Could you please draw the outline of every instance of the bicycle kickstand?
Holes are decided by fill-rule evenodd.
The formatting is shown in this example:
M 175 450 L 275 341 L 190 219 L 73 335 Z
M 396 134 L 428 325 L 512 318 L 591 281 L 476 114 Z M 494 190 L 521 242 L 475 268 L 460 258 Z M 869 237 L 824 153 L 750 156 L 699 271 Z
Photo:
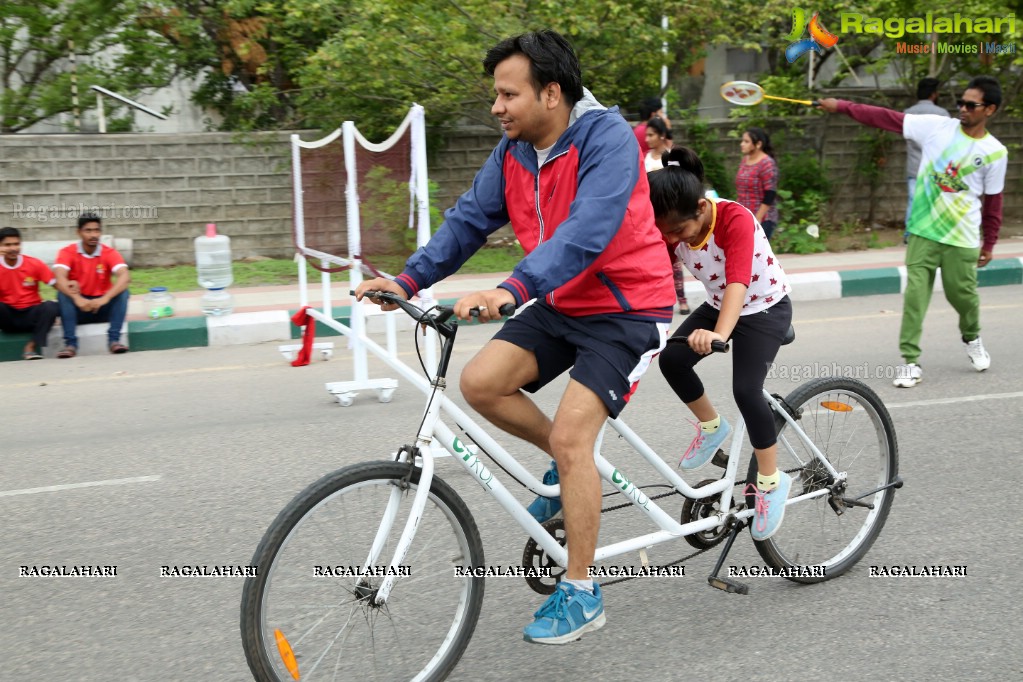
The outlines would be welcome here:
M 739 533 L 746 525 L 746 520 L 740 520 L 735 522 L 727 538 L 722 551 L 708 580 L 709 585 L 713 587 L 730 593 L 749 594 L 749 586 L 727 577 L 723 577 L 718 575 L 723 566 L 726 557 L 732 547 L 735 540 Z

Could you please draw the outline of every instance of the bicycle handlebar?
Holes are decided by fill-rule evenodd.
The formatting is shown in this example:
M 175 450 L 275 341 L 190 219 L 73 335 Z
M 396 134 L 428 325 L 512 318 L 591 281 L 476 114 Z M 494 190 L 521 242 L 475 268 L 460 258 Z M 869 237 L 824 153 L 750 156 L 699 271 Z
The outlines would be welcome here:
M 420 323 L 426 312 L 400 296 L 390 292 L 380 291 L 367 291 L 364 296 L 396 305 Z M 438 325 L 443 324 L 454 315 L 454 308 L 450 306 L 436 305 L 437 312 L 432 321 Z M 497 310 L 503 317 L 511 316 L 515 311 L 516 307 L 514 303 L 505 303 Z M 471 308 L 469 314 L 473 317 L 479 317 L 479 308 Z M 350 295 L 355 295 L 355 291 L 350 291 Z
M 712 352 L 727 353 L 730 351 L 730 343 L 714 340 L 711 344 L 711 348 Z M 668 339 L 668 343 L 677 343 L 688 344 L 688 336 L 675 336 Z

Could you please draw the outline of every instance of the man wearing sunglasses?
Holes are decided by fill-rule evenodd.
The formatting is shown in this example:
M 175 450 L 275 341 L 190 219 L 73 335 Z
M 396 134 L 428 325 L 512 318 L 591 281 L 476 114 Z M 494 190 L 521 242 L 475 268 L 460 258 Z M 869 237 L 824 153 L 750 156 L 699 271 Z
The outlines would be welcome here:
M 959 315 L 959 328 L 964 346 L 974 370 L 985 371 L 992 362 L 980 339 L 979 300 L 977 289 L 977 268 L 989 264 L 1002 222 L 1002 197 L 1008 158 L 1006 147 L 985 129 L 987 121 L 995 114 L 1002 100 L 1001 86 L 992 76 L 973 77 L 957 102 L 958 118 L 947 119 L 936 115 L 911 115 L 879 107 L 828 98 L 820 100 L 820 107 L 830 113 L 843 113 L 863 124 L 898 133 L 920 145 L 922 155 L 908 228 L 910 234 L 906 255 L 907 278 L 900 335 L 900 351 L 906 364 L 898 366 L 894 386 L 910 388 L 922 381 L 922 371 L 918 362 L 924 317 L 931 298 L 936 271 L 940 268 L 946 298 Z

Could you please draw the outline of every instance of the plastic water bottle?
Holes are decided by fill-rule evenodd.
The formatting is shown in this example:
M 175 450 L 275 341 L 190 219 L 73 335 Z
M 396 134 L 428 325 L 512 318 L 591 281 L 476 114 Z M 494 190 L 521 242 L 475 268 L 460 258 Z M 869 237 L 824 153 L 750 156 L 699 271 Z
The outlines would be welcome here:
M 234 304 L 232 295 L 223 288 L 211 288 L 204 293 L 200 301 L 201 310 L 205 316 L 223 316 L 230 315 L 233 311 Z
M 206 227 L 206 235 L 194 238 L 195 247 L 197 278 L 199 285 L 206 289 L 225 288 L 233 283 L 232 263 L 230 245 L 230 238 L 225 235 L 217 234 L 215 223 L 208 223 Z
M 168 292 L 166 287 L 151 287 L 148 294 L 143 297 L 148 316 L 152 319 L 156 319 L 173 316 L 175 300 L 173 295 Z

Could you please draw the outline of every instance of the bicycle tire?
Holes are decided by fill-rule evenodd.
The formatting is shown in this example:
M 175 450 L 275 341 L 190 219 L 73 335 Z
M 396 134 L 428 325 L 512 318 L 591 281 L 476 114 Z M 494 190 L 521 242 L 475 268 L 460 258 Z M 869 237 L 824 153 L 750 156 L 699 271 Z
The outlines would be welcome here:
M 258 575 L 246 579 L 243 589 L 240 624 L 244 650 L 251 672 L 258 682 L 299 679 L 290 672 L 285 657 L 292 652 L 302 679 L 316 678 L 320 664 L 333 671 L 331 679 L 367 681 L 377 679 L 443 680 L 456 666 L 471 638 L 482 607 L 485 580 L 481 577 L 455 577 L 452 566 L 484 567 L 483 545 L 475 522 L 465 503 L 449 485 L 434 475 L 426 508 L 403 564 L 409 564 L 409 577 L 398 577 L 385 605 L 371 604 L 382 577 L 315 577 L 317 568 L 363 567 L 392 490 L 409 472 L 408 465 L 392 462 L 359 463 L 327 475 L 300 492 L 278 515 L 256 549 L 251 565 L 258 567 Z M 400 499 L 398 514 L 376 563 L 387 566 L 402 530 L 422 472 L 415 467 Z M 430 627 L 440 612 L 453 606 L 452 622 Z M 440 558 L 431 563 L 427 554 L 436 550 Z M 420 611 L 410 620 L 403 619 L 417 607 Z M 336 529 L 340 521 L 351 525 L 346 529 Z M 283 649 L 277 638 L 278 631 L 285 640 Z
M 894 425 L 886 408 L 875 392 L 860 380 L 836 377 L 817 379 L 797 387 L 784 401 L 806 434 L 837 471 L 848 471 L 847 496 L 853 497 L 893 482 L 898 474 L 898 449 Z M 896 491 L 890 487 L 873 494 L 873 510 L 850 506 L 841 517 L 833 511 L 826 495 L 788 506 L 781 526 L 773 537 L 753 543 L 761 557 L 771 567 L 788 573 L 785 577 L 800 583 L 816 583 L 842 575 L 858 562 L 872 546 L 886 523 Z M 814 458 L 794 433 L 789 442 L 803 461 L 794 460 L 779 441 L 778 467 L 794 476 L 790 498 L 829 484 L 826 469 L 811 466 Z M 751 457 L 747 479 L 748 484 L 756 482 L 757 460 Z M 789 425 L 781 415 L 775 415 L 780 440 Z M 823 576 L 805 567 L 822 566 Z M 753 508 L 753 495 L 746 495 L 747 506 Z

